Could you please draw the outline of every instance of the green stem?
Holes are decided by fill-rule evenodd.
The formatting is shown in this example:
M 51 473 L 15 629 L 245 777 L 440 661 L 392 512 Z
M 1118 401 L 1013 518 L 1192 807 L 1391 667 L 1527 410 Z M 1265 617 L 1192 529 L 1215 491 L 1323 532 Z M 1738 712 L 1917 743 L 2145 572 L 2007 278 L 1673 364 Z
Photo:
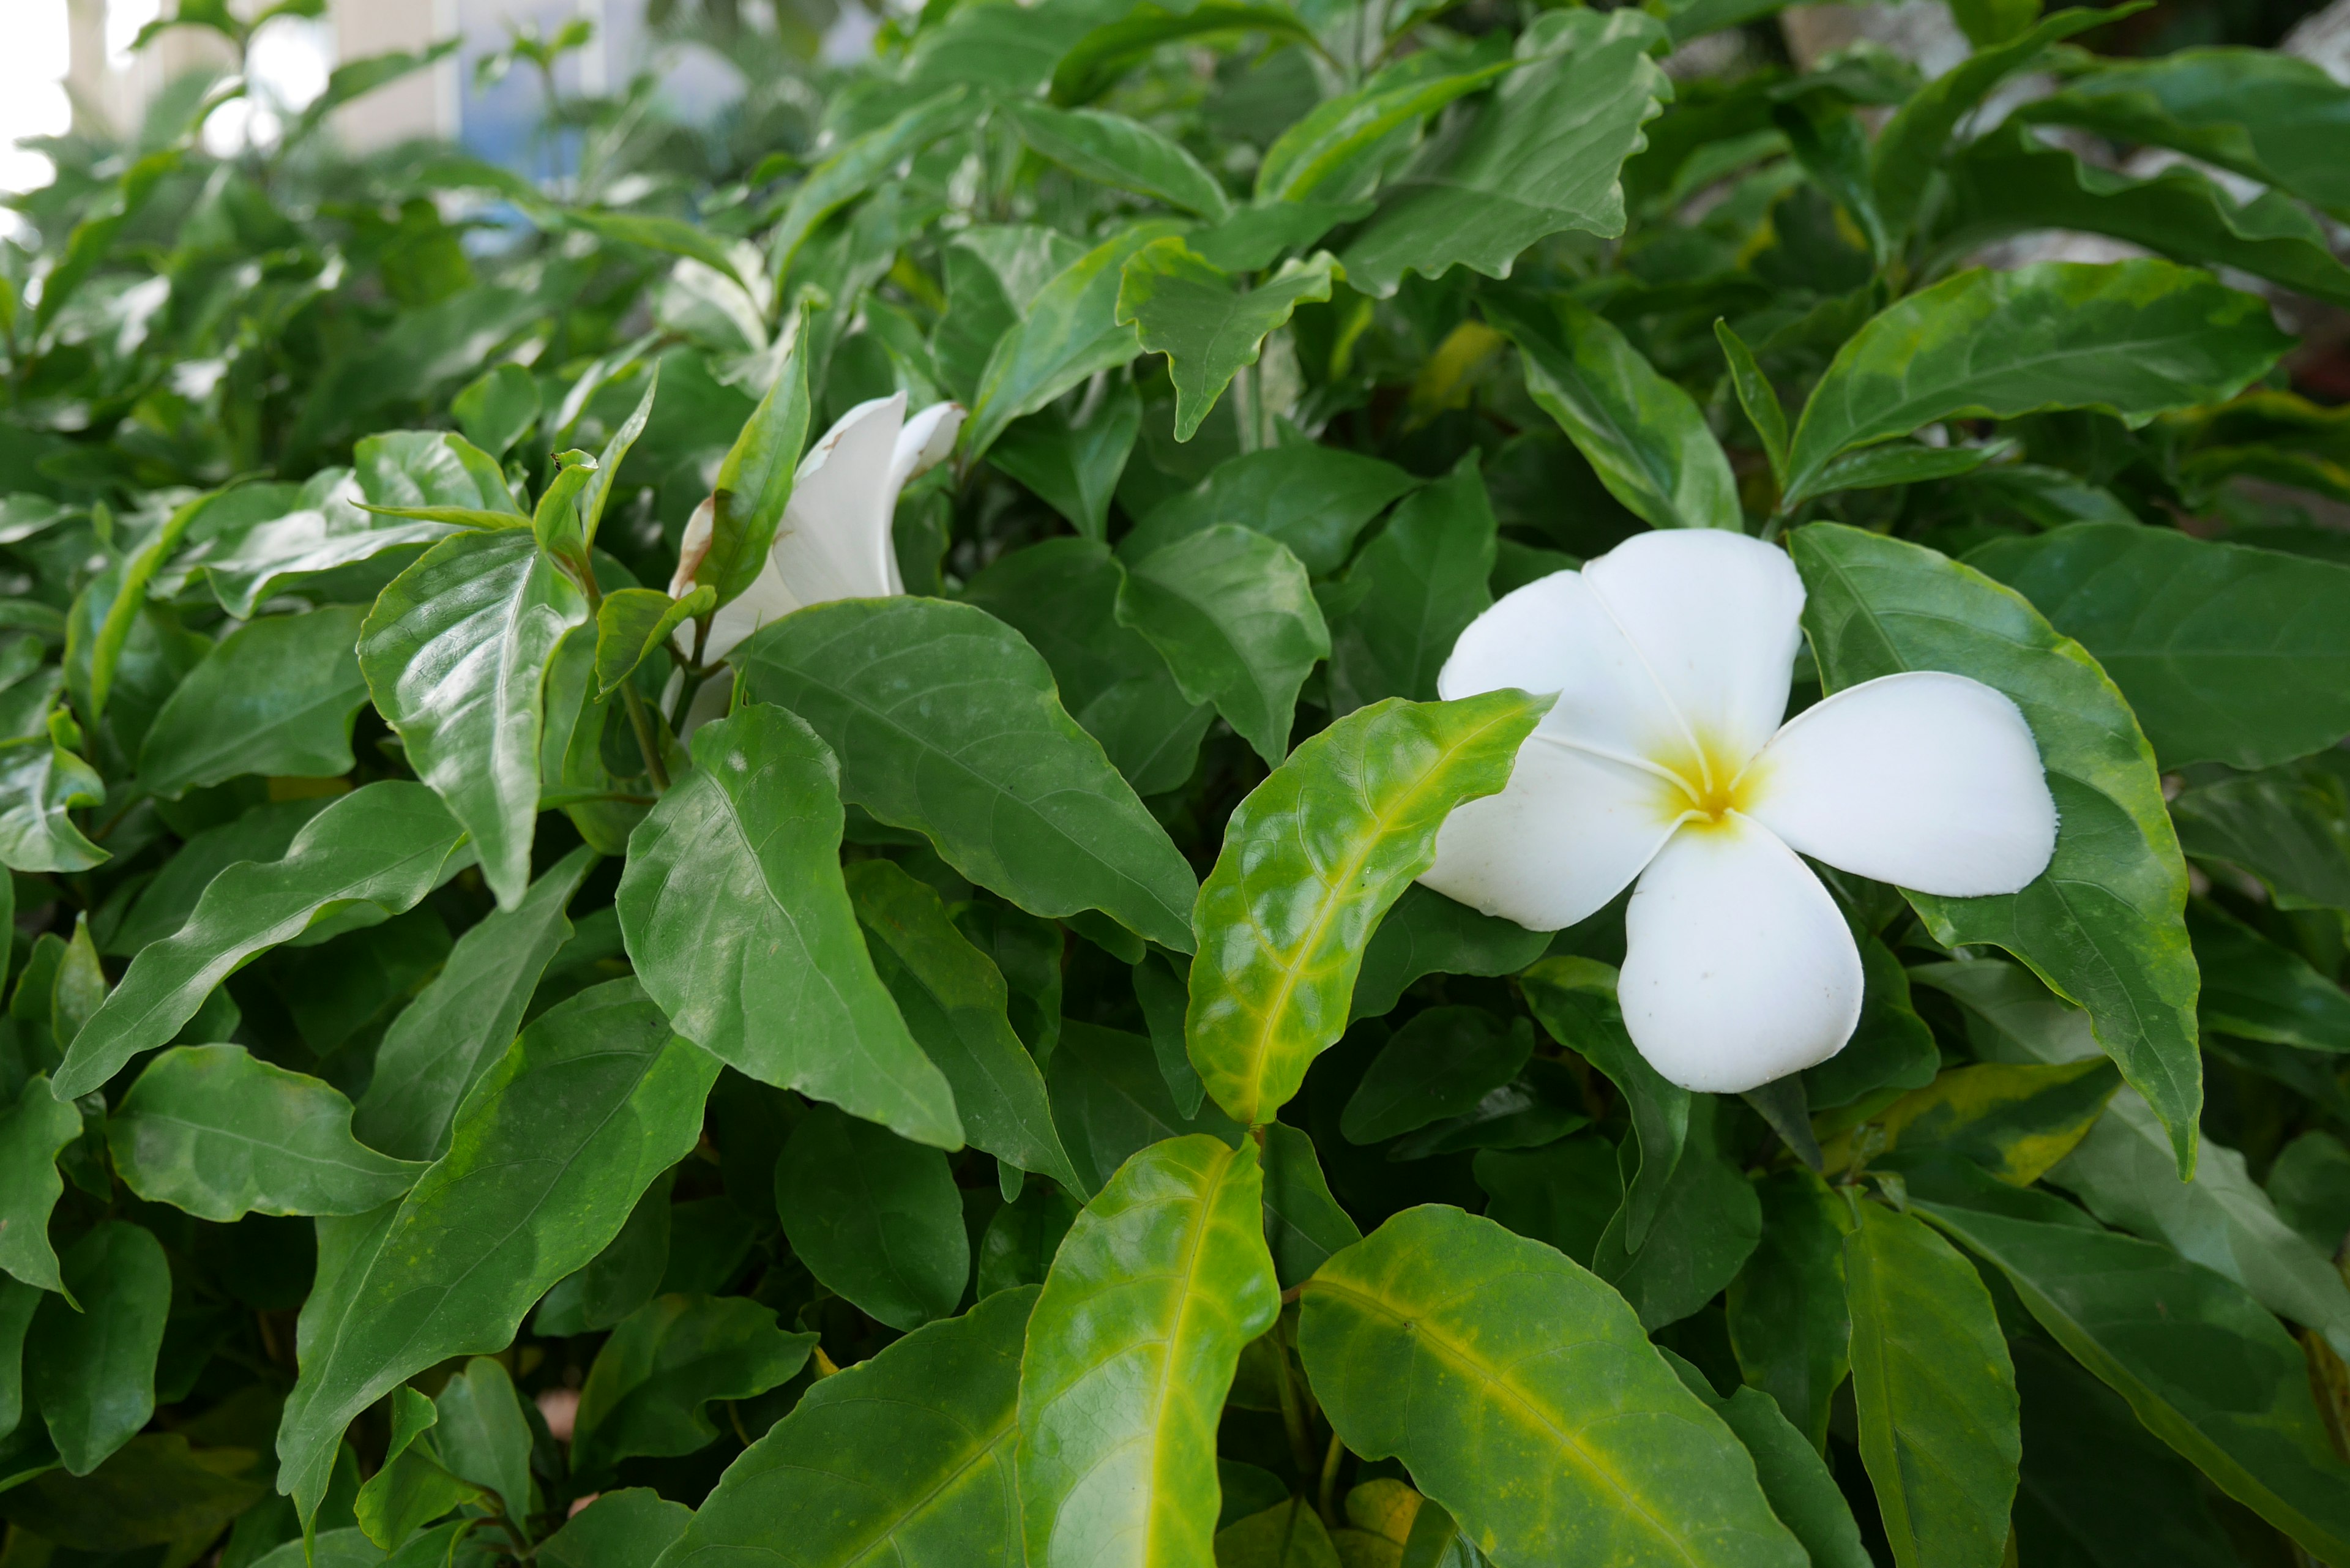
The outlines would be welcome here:
M 1317 1496 L 1317 1508 L 1326 1525 L 1334 1529 L 1340 1527 L 1343 1521 L 1336 1511 L 1335 1495 L 1340 1464 L 1345 1449 L 1335 1429 L 1330 1438 L 1321 1469 Z

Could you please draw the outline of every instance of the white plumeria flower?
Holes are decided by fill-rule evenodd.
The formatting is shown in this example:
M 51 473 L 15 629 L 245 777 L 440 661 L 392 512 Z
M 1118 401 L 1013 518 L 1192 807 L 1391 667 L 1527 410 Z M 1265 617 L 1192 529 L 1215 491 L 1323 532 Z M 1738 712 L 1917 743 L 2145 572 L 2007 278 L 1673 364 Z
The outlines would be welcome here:
M 859 404 L 846 413 L 806 453 L 797 469 L 792 493 L 763 569 L 748 589 L 716 611 L 702 658 L 714 662 L 764 625 L 802 607 L 841 598 L 894 596 L 904 592 L 891 536 L 896 501 L 906 483 L 946 457 L 952 449 L 966 410 L 952 401 L 932 404 L 908 421 L 906 395 L 901 391 Z M 675 598 L 692 589 L 694 574 L 710 548 L 714 524 L 714 500 L 704 500 L 687 524 L 670 592 Z
M 1937 671 L 1894 674 L 1838 692 L 1783 725 L 1805 591 L 1783 551 L 1744 535 L 1708 530 L 1640 534 L 1584 566 L 1530 583 L 1501 599 L 1463 631 L 1438 680 L 1445 700 L 1510 687 L 1560 696 L 1522 749 L 1505 791 L 1456 808 L 1440 831 L 1429 887 L 1534 930 L 1564 929 L 1596 913 L 1634 879 L 1618 996 L 1632 1041 L 1663 1076 L 1692 1091 L 1743 1092 L 1826 1059 L 1843 1047 L 1859 1019 L 1864 974 L 1855 940 L 1835 902 L 1796 852 L 1860 876 L 1947 897 L 2012 893 L 2037 877 L 2052 857 L 2058 819 L 2031 731 L 2009 698 L 1971 679 Z

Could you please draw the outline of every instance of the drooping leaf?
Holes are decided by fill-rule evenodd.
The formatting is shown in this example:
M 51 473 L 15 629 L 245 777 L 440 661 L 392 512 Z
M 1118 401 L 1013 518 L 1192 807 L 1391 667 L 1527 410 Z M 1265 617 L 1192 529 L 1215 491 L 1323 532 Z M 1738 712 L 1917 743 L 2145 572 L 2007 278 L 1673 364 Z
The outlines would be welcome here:
M 2007 272 L 1969 271 L 1904 299 L 1872 318 L 1846 342 L 1812 393 L 1792 440 L 1788 504 L 1811 495 L 1828 462 L 1846 450 L 1908 434 L 1925 425 L 1957 417 L 2010 417 L 2040 409 L 2089 407 L 2138 424 L 2167 410 L 2226 400 L 2265 371 L 2290 343 L 2256 297 L 2226 289 L 2203 273 L 2154 259 L 2104 265 L 2050 261 Z
M 1539 238 L 1570 229 L 1605 236 L 1621 233 L 1626 220 L 1618 171 L 1641 142 L 1641 127 L 1658 113 L 1670 88 L 1649 55 L 1663 37 L 1663 26 L 1642 14 L 1550 13 L 1521 34 L 1515 53 L 1522 63 L 1459 132 L 1435 139 L 1389 187 L 1382 204 L 1341 257 L 1355 287 L 1379 297 L 1393 295 L 1407 270 L 1435 278 L 1457 263 L 1491 277 L 1507 277 L 1518 254 Z
M 0 1116 L 0 1267 L 21 1282 L 46 1292 L 64 1291 L 57 1257 L 47 1236 L 51 1214 L 64 1189 L 57 1161 L 59 1151 L 82 1132 L 82 1115 L 73 1103 L 52 1095 L 47 1076 L 37 1074 L 25 1081 L 13 1104 Z
M 831 1107 L 819 1106 L 799 1121 L 776 1164 L 775 1204 L 795 1253 L 827 1287 L 891 1327 L 908 1331 L 951 1314 L 971 1272 L 970 1249 L 961 1202 L 943 1155 Z
M 746 1297 L 660 1295 L 619 1324 L 601 1347 L 580 1392 L 571 1453 L 573 1471 L 584 1477 L 602 1476 L 621 1459 L 638 1455 L 671 1456 L 694 1452 L 720 1435 L 703 1409 L 712 1399 L 750 1399 L 788 1380 L 806 1361 L 816 1337 L 779 1330 L 774 1311 Z
M 345 795 L 309 820 L 277 860 L 234 864 L 215 876 L 179 931 L 141 950 L 112 992 L 75 1040 L 57 1075 L 57 1092 L 72 1097 L 99 1088 L 134 1055 L 169 1042 L 224 979 L 257 952 L 302 937 L 329 920 L 337 930 L 371 923 L 411 909 L 451 872 L 464 834 L 437 796 L 421 784 L 382 780 Z
M 1347 1448 L 1367 1459 L 1395 1457 L 1501 1568 L 1586 1560 L 1644 1564 L 1755 1564 L 1803 1568 L 1808 1555 L 1770 1511 L 1743 1446 L 1656 1355 L 1630 1311 L 1607 1285 L 1547 1247 L 1445 1206 L 1409 1209 L 1327 1262 L 1305 1287 L 1298 1351 L 1315 1394 Z
M 330 1085 L 255 1058 L 239 1045 L 222 1044 L 176 1047 L 157 1056 L 140 1075 L 108 1121 L 107 1137 L 116 1168 L 131 1189 L 148 1201 L 170 1203 L 201 1219 L 227 1223 L 249 1212 L 283 1215 L 357 1215 L 394 1200 L 409 1189 L 425 1167 L 379 1153 L 351 1137 L 351 1103 Z
M 1274 1323 L 1279 1293 L 1260 1217 L 1262 1179 L 1254 1146 L 1193 1135 L 1152 1146 L 1128 1161 L 1086 1208 L 1061 1245 L 1029 1322 L 1020 1376 L 1018 1476 L 1027 1561 L 1040 1567 L 1207 1561 L 1220 1508 L 1215 1462 L 1217 1421 L 1243 1346 Z
M 2055 633 L 2020 597 L 1927 549 L 1833 524 L 1812 524 L 1794 534 L 1791 548 L 1808 588 L 1804 627 L 1830 691 L 1903 670 L 1945 670 L 1983 681 L 2013 700 L 2031 725 L 2058 810 L 2060 827 L 2051 867 L 2018 894 L 1966 899 L 1908 895 L 1939 941 L 1996 943 L 2022 960 L 2060 995 L 2087 1009 L 2101 1044 L 2170 1127 L 2180 1168 L 2189 1169 L 2201 1092 L 2193 1008 L 2197 977 L 2184 927 L 2185 877 L 2152 755 L 2124 699 L 2079 646 Z
M 544 720 L 544 676 L 558 639 L 588 616 L 584 595 L 525 532 L 464 533 L 436 545 L 388 587 L 369 614 L 359 642 L 359 662 L 377 706 L 400 737 L 420 779 L 439 793 L 476 845 L 484 875 L 504 909 L 518 904 L 529 881 L 529 855 L 539 797 L 538 754 Z
M 222 640 L 172 692 L 147 732 L 140 756 L 140 782 L 165 799 L 245 774 L 328 778 L 351 768 L 350 734 L 355 715 L 369 695 L 355 650 L 365 612 L 354 606 L 330 606 L 306 614 L 256 619 Z
M 318 1507 L 344 1426 L 359 1412 L 412 1374 L 452 1355 L 498 1351 L 546 1288 L 588 1262 L 619 1231 L 645 1186 L 691 1148 L 700 1132 L 702 1101 L 718 1071 L 717 1060 L 676 1034 L 634 981 L 616 981 L 577 994 L 534 1023 L 467 1099 L 447 1151 L 399 1203 L 351 1220 L 322 1221 L 318 1282 L 303 1310 L 301 1371 L 279 1432 L 280 1480 L 307 1517 Z
M 998 1292 L 961 1317 L 927 1324 L 868 1360 L 814 1384 L 788 1414 L 730 1467 L 656 1568 L 715 1568 L 751 1554 L 775 1557 L 810 1568 L 844 1568 L 875 1560 L 1010 1563 L 1020 1560 L 1020 1517 L 1013 1471 L 1023 1334 L 1036 1295 L 1033 1288 Z
M 915 1043 L 868 959 L 837 864 L 842 813 L 836 792 L 837 764 L 824 742 L 794 714 L 761 702 L 694 732 L 695 770 L 675 784 L 633 836 L 617 901 L 629 951 L 647 987 L 681 1033 L 749 1076 L 824 1098 L 937 1147 L 959 1147 L 963 1136 L 949 1084 Z
M 1164 946 L 1189 951 L 1192 876 L 1170 840 L 1091 739 L 1070 720 L 1055 696 L 1050 669 L 1014 632 L 977 607 L 899 597 L 821 605 L 770 624 L 736 650 L 735 662 L 755 700 L 782 703 L 808 722 L 839 759 L 841 797 L 889 824 L 923 832 L 959 872 L 1035 914 L 1055 919 L 1094 908 Z
M 1501 790 L 1519 747 L 1548 703 L 1513 690 L 1447 703 L 1416 704 L 1392 700 L 1357 711 L 1305 742 L 1232 815 L 1218 861 L 1199 898 L 1200 952 L 1193 963 L 1186 1033 L 1192 1062 L 1217 1103 L 1243 1124 L 1266 1120 L 1295 1094 L 1313 1059 L 1345 1030 L 1360 957 L 1378 919 L 1433 858 L 1436 830 L 1455 805 Z
M 574 851 L 538 877 L 518 907 L 494 911 L 460 936 L 436 976 L 396 1018 L 376 1051 L 373 1072 L 353 1116 L 352 1128 L 368 1144 L 405 1159 L 435 1159 L 445 1150 L 449 1128 L 468 1091 L 494 1064 L 518 1031 L 525 1007 L 555 952 L 574 934 L 565 909 L 596 863 L 596 854 L 585 847 Z
M 124 1220 L 107 1220 L 87 1232 L 67 1251 L 62 1261 L 63 1293 L 44 1296 L 26 1342 L 26 1391 L 40 1412 L 61 1464 L 72 1475 L 88 1475 L 144 1428 L 155 1408 L 155 1371 L 172 1293 L 170 1270 L 162 1246 L 148 1230 Z
M 1233 277 L 1195 254 L 1180 236 L 1169 236 L 1144 246 L 1124 261 L 1116 307 L 1117 321 L 1134 326 L 1143 351 L 1166 355 L 1178 398 L 1174 431 L 1178 441 L 1190 441 L 1238 371 L 1256 363 L 1264 337 L 1286 324 L 1300 303 L 1328 300 L 1334 281 L 1344 273 L 1326 252 L 1307 260 L 1292 259 L 1253 288 L 1235 293 Z

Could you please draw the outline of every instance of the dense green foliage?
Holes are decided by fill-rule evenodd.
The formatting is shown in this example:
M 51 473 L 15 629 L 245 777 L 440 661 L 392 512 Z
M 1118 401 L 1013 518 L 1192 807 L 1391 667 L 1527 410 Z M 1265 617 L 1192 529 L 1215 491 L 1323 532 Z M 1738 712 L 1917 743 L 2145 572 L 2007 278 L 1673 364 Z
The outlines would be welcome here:
M 267 151 L 208 157 L 195 130 L 233 84 L 176 87 L 130 141 L 67 137 L 0 267 L 0 906 L 14 915 L 0 1033 L 0 1502 L 5 1568 L 860 1563 L 1130 1568 L 1804 1568 L 2350 1562 L 2350 417 L 2293 390 L 2272 298 L 2350 302 L 2320 220 L 2350 216 L 2350 90 L 2273 51 L 2103 57 L 2115 12 L 1951 1 L 1974 52 L 1935 79 L 1877 46 L 1773 64 L 1769 0 L 1576 6 L 936 0 L 836 72 L 786 32 L 730 31 L 747 95 L 698 130 L 668 120 L 649 78 L 612 100 L 550 100 L 545 186 L 432 146 L 351 160 L 330 149 L 327 110 L 428 61 L 359 61 Z M 1450 813 L 1500 793 L 1553 692 L 1437 697 L 1454 639 L 1500 596 L 1655 529 L 1742 530 L 1802 577 L 1795 707 L 1905 670 L 1963 674 L 2012 700 L 2058 807 L 2054 858 L 2019 892 L 1950 898 L 1825 872 L 1866 982 L 1843 1052 L 1742 1096 L 1680 1088 L 1633 1044 L 1623 899 L 1555 934 L 1480 913 L 1422 885 Z M 951 455 L 899 490 L 835 422 L 889 395 L 967 410 Z M 812 588 L 805 554 L 858 485 L 895 524 L 868 590 Z M 2123 262 L 1981 265 L 1989 244 L 2062 225 L 2151 252 Z M 2083 152 L 2144 147 L 2199 160 L 2132 174 Z M 2005 118 L 1975 111 L 2032 71 L 2052 80 Z M 1710 76 L 1680 45 L 1743 36 Z

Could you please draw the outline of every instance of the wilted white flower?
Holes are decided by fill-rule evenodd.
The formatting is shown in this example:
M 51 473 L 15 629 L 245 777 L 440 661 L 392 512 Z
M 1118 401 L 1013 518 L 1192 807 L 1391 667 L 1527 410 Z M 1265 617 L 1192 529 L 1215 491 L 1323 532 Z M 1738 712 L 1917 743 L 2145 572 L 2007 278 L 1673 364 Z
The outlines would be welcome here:
M 1504 792 L 1459 807 L 1442 826 L 1428 886 L 1533 929 L 1559 929 L 1591 916 L 1634 881 L 1618 992 L 1630 1038 L 1662 1075 L 1691 1090 L 1741 1093 L 1830 1057 L 1847 1042 L 1860 1014 L 1864 976 L 1856 943 L 1835 902 L 1797 853 L 1861 876 L 1937 895 L 1974 896 L 2016 892 L 2049 864 L 2057 816 L 2030 728 L 2009 698 L 1969 678 L 1937 671 L 1895 674 L 1839 691 L 1783 725 L 1805 591 L 1783 552 L 1744 535 L 1708 530 L 1640 534 L 1584 566 L 1529 583 L 1496 603 L 1462 633 L 1439 680 L 1446 700 L 1508 687 L 1560 696 L 1522 749 Z
M 903 391 L 859 404 L 845 414 L 805 455 L 764 568 L 748 589 L 716 611 L 702 657 L 713 662 L 764 624 L 806 606 L 843 598 L 897 595 L 904 591 L 892 542 L 892 522 L 898 496 L 908 483 L 951 452 L 966 411 L 953 401 L 932 404 L 908 421 Z M 670 592 L 679 597 L 693 587 L 693 576 L 710 548 L 714 524 L 714 501 L 705 499 L 687 524 Z

